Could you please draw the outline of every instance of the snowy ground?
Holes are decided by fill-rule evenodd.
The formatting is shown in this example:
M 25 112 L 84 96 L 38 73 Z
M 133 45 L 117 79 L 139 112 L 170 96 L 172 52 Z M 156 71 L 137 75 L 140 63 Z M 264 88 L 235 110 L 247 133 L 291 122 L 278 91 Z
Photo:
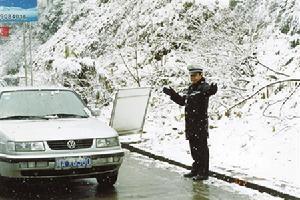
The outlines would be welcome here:
M 299 118 L 290 119 L 288 122 L 278 121 L 264 117 L 258 114 L 252 113 L 241 118 L 233 117 L 224 117 L 219 120 L 210 120 L 210 135 L 209 139 L 210 151 L 210 170 L 258 184 L 295 196 L 300 197 L 300 174 L 297 172 L 300 167 L 300 127 Z M 184 124 L 183 109 L 171 102 L 159 108 L 149 108 L 142 136 L 134 135 L 124 138 L 123 141 L 134 141 L 138 140 L 142 142 L 135 146 L 158 155 L 166 157 L 188 165 L 192 163 L 188 142 L 185 138 L 184 131 Z M 110 110 L 108 107 L 105 113 L 107 120 L 110 116 Z M 285 123 L 289 124 L 287 127 Z

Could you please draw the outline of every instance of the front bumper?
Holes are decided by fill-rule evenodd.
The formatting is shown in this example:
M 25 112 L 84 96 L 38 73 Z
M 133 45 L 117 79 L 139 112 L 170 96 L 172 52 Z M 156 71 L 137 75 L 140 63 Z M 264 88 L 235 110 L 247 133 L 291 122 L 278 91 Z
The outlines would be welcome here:
M 46 156 L 47 155 L 30 157 L 31 156 L 0 156 L 0 176 L 12 178 L 30 178 L 28 179 L 37 178 L 61 178 L 94 177 L 103 174 L 108 174 L 117 172 L 123 160 L 124 154 L 123 150 L 116 150 L 98 154 L 93 153 L 91 154 L 87 153 L 69 154 L 70 155 L 62 154 L 60 155 L 58 154 Z M 91 167 L 85 168 L 56 169 L 56 159 L 66 157 L 79 157 L 82 156 L 89 156 L 92 161 Z

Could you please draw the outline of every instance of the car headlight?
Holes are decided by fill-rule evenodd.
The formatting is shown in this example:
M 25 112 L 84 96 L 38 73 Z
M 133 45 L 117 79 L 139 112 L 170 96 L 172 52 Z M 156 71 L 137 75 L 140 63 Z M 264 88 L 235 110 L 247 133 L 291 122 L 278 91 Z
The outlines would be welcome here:
M 38 151 L 45 151 L 45 148 L 43 142 L 9 142 L 8 141 L 7 146 L 8 151 L 25 152 Z
M 119 146 L 119 141 L 118 137 L 114 137 L 110 138 L 102 138 L 96 139 L 96 147 L 98 148 L 111 147 L 115 146 Z

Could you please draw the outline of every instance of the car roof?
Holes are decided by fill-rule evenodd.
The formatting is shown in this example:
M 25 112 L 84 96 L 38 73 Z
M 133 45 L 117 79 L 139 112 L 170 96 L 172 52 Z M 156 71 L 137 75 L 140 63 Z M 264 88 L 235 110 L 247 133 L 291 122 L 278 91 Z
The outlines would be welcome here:
M 36 91 L 41 90 L 62 90 L 75 91 L 70 88 L 63 87 L 51 86 L 41 86 L 35 87 L 31 86 L 25 87 L 27 86 L 22 86 L 18 87 L 16 86 L 14 87 L 0 87 L 0 94 L 1 92 L 16 91 L 27 91 L 38 90 Z

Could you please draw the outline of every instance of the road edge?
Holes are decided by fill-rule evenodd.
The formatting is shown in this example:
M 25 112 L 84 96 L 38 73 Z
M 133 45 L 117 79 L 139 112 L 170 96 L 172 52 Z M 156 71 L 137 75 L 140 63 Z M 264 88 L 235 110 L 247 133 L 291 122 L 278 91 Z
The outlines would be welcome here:
M 278 191 L 271 188 L 246 181 L 241 179 L 228 176 L 227 175 L 216 172 L 210 171 L 209 176 L 225 181 L 229 183 L 234 183 L 245 187 L 272 195 L 272 196 L 277 197 L 283 198 L 289 200 L 300 200 L 300 198 L 295 196 Z M 164 157 L 159 155 L 154 154 L 150 152 L 140 149 L 136 147 L 132 146 L 133 143 L 122 142 L 121 144 L 122 148 L 124 148 L 132 152 L 138 153 L 140 154 L 151 158 L 157 160 L 164 162 L 180 167 L 190 170 L 191 166 L 186 165 L 182 163 Z

